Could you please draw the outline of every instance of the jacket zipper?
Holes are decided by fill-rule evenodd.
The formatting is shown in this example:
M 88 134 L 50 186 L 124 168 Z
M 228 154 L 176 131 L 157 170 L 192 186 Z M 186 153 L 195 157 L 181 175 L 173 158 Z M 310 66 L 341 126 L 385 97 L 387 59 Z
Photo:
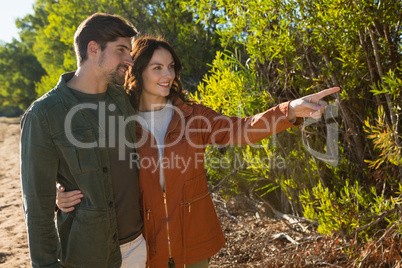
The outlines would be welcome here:
M 170 235 L 169 229 L 168 216 L 168 210 L 167 206 L 166 193 L 165 194 L 166 188 L 166 184 L 165 186 L 165 190 L 163 193 L 164 203 L 166 218 L 167 234 L 168 244 L 169 258 L 172 258 L 171 248 Z M 149 214 L 150 210 L 151 209 L 147 210 L 147 218 L 149 221 Z M 145 129 L 141 126 L 143 130 L 151 134 L 151 136 L 153 136 L 152 133 L 151 133 Z M 166 137 L 168 133 L 165 134 L 165 140 L 166 138 Z M 163 189 L 162 190 L 163 192 Z
M 185 203 L 180 204 L 183 206 L 187 206 L 188 204 L 189 213 L 191 213 L 191 204 L 199 200 L 204 198 L 209 195 L 211 194 L 208 191 L 206 194 L 200 197 Z
M 148 222 L 149 221 L 149 217 L 151 210 L 152 209 L 147 209 L 146 211 L 147 217 Z
M 146 216 L 148 223 L 149 221 L 149 220 L 150 216 L 149 218 L 151 211 L 151 209 L 146 209 Z M 149 263 L 149 254 L 147 254 L 147 261 L 146 268 L 150 268 Z M 149 252 L 149 245 L 150 244 L 146 243 L 147 252 Z M 145 234 L 145 238 L 147 242 L 148 240 L 148 236 L 146 235 L 146 231 Z
M 165 181 L 165 189 L 162 189 L 163 193 L 164 203 L 166 216 L 166 220 L 167 234 L 168 244 L 169 258 L 172 258 L 171 243 L 170 236 L 169 223 L 168 210 L 167 206 L 166 189 L 166 179 Z M 167 129 L 165 135 L 164 140 L 164 144 L 166 144 L 166 139 L 169 133 L 168 134 Z M 168 129 L 171 122 L 170 120 L 168 127 Z M 162 167 L 162 172 L 164 171 Z M 169 132 L 172 131 L 171 129 Z M 173 114 L 172 117 L 173 119 Z M 163 154 L 164 156 L 164 153 Z
M 171 248 L 170 235 L 169 229 L 168 214 L 167 202 L 166 198 L 166 194 L 164 191 L 163 195 L 164 199 L 164 203 L 166 215 L 166 220 L 167 232 L 168 246 L 169 254 L 169 258 L 172 258 Z

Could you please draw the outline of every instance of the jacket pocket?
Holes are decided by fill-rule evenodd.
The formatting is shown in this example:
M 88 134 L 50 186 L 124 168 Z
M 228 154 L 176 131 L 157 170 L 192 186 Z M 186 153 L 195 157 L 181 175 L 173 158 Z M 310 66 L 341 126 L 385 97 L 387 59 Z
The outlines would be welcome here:
M 194 179 L 185 183 L 183 192 L 184 201 L 181 205 L 183 246 L 188 250 L 195 249 L 201 249 L 210 246 L 216 238 L 219 232 L 220 224 L 206 184 L 206 176 L 203 174 Z
M 99 163 L 97 151 L 98 145 L 93 129 L 83 129 L 81 130 L 77 130 L 73 132 L 68 134 L 64 133 L 53 138 L 55 144 L 59 152 L 63 156 L 60 161 L 65 162 L 65 166 L 61 165 L 61 169 L 67 167 L 69 171 L 72 175 L 77 175 L 94 171 L 98 170 L 100 166 Z
M 61 247 L 59 252 L 61 263 L 67 267 L 104 267 L 109 256 L 112 242 L 109 238 L 109 231 L 107 221 L 107 214 L 106 210 L 94 210 L 81 207 L 70 213 L 64 213 L 59 210 L 57 214 L 57 224 Z

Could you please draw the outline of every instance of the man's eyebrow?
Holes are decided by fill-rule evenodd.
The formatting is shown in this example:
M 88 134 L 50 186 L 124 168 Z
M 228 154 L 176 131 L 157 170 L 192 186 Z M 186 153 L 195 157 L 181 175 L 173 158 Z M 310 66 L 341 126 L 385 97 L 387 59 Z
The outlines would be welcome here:
M 132 51 L 132 49 L 131 48 L 127 46 L 122 44 L 119 44 L 115 47 L 121 47 L 125 48 L 130 51 Z

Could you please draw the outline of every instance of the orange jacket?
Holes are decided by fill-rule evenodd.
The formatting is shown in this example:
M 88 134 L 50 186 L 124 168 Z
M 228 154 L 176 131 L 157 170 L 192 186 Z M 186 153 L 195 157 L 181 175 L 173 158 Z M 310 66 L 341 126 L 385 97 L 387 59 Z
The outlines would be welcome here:
M 247 118 L 230 117 L 224 116 L 202 105 L 194 104 L 189 105 L 177 98 L 172 100 L 175 110 L 165 136 L 165 143 L 164 154 L 162 162 L 165 180 L 165 192 L 163 192 L 159 182 L 158 152 L 155 140 L 151 133 L 145 130 L 137 123 L 138 163 L 140 167 L 140 191 L 144 221 L 144 234 L 148 247 L 148 267 L 168 267 L 168 259 L 173 257 L 177 268 L 201 261 L 210 257 L 219 251 L 225 244 L 223 232 L 208 190 L 204 161 L 204 153 L 206 145 L 211 144 L 223 145 L 236 144 L 251 144 L 293 126 L 287 119 L 288 102 L 280 104 L 263 113 Z

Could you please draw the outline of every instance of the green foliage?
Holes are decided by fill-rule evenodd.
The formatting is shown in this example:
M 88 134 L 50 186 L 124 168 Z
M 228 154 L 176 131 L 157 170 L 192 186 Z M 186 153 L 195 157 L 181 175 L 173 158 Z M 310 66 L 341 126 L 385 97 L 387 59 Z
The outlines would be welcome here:
M 340 112 L 339 116 L 315 123 L 302 131 L 291 130 L 261 142 L 265 146 L 223 148 L 227 151 L 222 155 L 222 148 L 211 148 L 206 157 L 239 157 L 245 165 L 237 170 L 233 163 L 228 170 L 217 167 L 207 167 L 212 181 L 219 183 L 222 179 L 237 193 L 249 193 L 253 190 L 271 200 L 279 197 L 273 195 L 280 188 L 282 193 L 286 195 L 293 213 L 306 215 L 320 223 L 320 232 L 342 231 L 348 233 L 370 221 L 358 219 L 359 213 L 372 216 L 393 208 L 394 203 L 384 197 L 395 196 L 395 186 L 402 175 L 401 154 L 401 97 L 402 28 L 397 10 L 402 10 L 402 1 L 375 1 L 361 0 L 349 2 L 338 0 L 291 1 L 185 0 L 181 3 L 196 14 L 196 19 L 207 26 L 214 22 L 223 47 L 236 47 L 236 56 L 219 52 L 211 66 L 211 71 L 199 86 L 197 98 L 207 105 L 225 114 L 244 116 L 255 114 L 277 103 L 333 86 L 340 86 L 342 90 L 338 95 Z M 339 157 L 338 166 L 331 166 L 313 158 L 300 142 L 301 133 L 315 151 L 326 151 L 326 125 L 334 119 L 339 131 Z M 264 163 L 263 158 L 280 156 L 286 167 L 278 170 Z M 383 187 L 381 195 L 377 195 L 372 186 L 372 180 Z M 348 185 L 351 178 L 355 181 L 353 185 Z
M 272 99 L 267 91 L 264 90 L 255 71 L 242 65 L 240 56 L 233 54 L 231 56 L 229 51 L 224 52 L 218 52 L 212 64 L 209 73 L 198 86 L 198 92 L 194 97 L 195 100 L 199 101 L 217 111 L 230 116 L 243 116 L 252 115 L 267 109 Z
M 24 112 L 18 106 L 6 105 L 1 105 L 0 108 L 0 116 L 15 117 L 19 116 Z
M 377 169 L 382 165 L 388 163 L 398 166 L 402 166 L 402 147 L 395 144 L 395 134 L 385 122 L 385 116 L 383 106 L 378 107 L 378 117 L 375 121 L 375 125 L 370 125 L 370 121 L 368 118 L 365 122 L 365 131 L 370 135 L 366 136 L 374 142 L 374 148 L 379 152 L 375 160 L 365 160 L 365 162 L 369 163 L 369 167 Z
M 191 97 L 197 101 L 202 101 L 202 103 L 223 114 L 230 116 L 238 116 L 242 117 L 263 111 L 268 107 L 270 99 L 268 92 L 261 90 L 255 72 L 242 65 L 240 56 L 227 51 L 225 52 L 218 52 L 212 64 L 208 75 L 205 75 L 203 82 L 199 84 L 197 92 Z M 245 172 L 252 166 L 252 161 L 259 161 L 259 157 L 248 158 L 244 156 L 249 155 L 249 146 L 242 147 L 236 146 L 228 146 L 224 148 L 225 154 L 221 154 L 222 148 L 218 147 L 208 147 L 206 155 L 206 167 L 213 183 L 217 183 L 220 180 L 228 176 L 233 170 Z M 240 188 L 245 188 L 245 181 L 239 181 L 232 178 L 227 182 L 232 186 L 227 189 L 233 194 L 237 194 Z
M 306 188 L 300 195 L 300 200 L 304 209 L 304 214 L 307 219 L 314 221 L 318 221 L 319 224 L 318 231 L 323 234 L 329 234 L 333 232 L 341 232 L 345 235 L 350 235 L 358 230 L 362 230 L 359 234 L 361 239 L 366 240 L 370 238 L 376 230 L 376 226 L 368 225 L 375 220 L 377 216 L 392 210 L 399 204 L 401 200 L 399 195 L 402 186 L 399 183 L 399 192 L 395 193 L 396 198 L 391 197 L 387 199 L 383 194 L 379 195 L 374 186 L 366 190 L 360 186 L 356 180 L 352 186 L 348 179 L 338 193 L 331 191 L 320 183 L 309 192 Z M 390 213 L 384 220 L 388 226 L 397 221 L 399 217 L 397 213 Z
M 0 47 L 0 105 L 9 106 L 17 106 L 22 109 L 27 108 L 36 97 L 35 88 L 35 84 L 45 72 L 29 49 L 22 43 L 14 39 L 13 42 Z
M 400 94 L 402 87 L 402 79 L 397 77 L 398 76 L 394 73 L 396 72 L 391 69 L 390 69 L 387 74 L 387 75 L 382 77 L 384 83 L 379 85 L 380 90 L 375 88 L 370 91 L 375 95 L 384 94 L 388 94 L 393 97 L 391 98 L 395 101 L 399 99 L 401 92 Z M 396 107 L 396 111 L 401 110 L 401 108 L 398 103 Z M 401 73 L 402 72 L 402 68 L 398 68 L 395 70 L 399 73 Z
M 18 18 L 16 21 L 16 25 L 19 30 L 19 35 L 21 40 L 27 47 L 32 48 L 36 41 L 37 32 L 47 24 L 48 24 L 47 17 L 47 13 L 45 9 L 45 5 L 51 4 L 52 0 L 36 0 L 34 6 L 33 4 L 33 8 L 34 14 L 29 14 L 22 18 Z
M 48 67 L 49 71 L 49 75 L 46 75 L 42 76 L 40 80 L 36 85 L 35 89 L 38 96 L 38 97 L 43 95 L 55 87 L 60 78 L 60 75 L 64 73 L 64 71 L 60 69 L 55 69 L 53 65 Z
M 389 163 L 396 166 L 402 166 L 402 160 L 401 156 L 402 152 L 402 146 L 400 142 L 402 138 L 402 136 L 398 134 L 398 126 L 401 122 L 397 122 L 396 125 L 390 126 L 386 121 L 386 113 L 384 112 L 384 108 L 382 105 L 378 108 L 377 115 L 378 117 L 374 120 L 374 124 L 370 124 L 371 121 L 368 117 L 365 121 L 365 131 L 367 134 L 368 139 L 372 140 L 374 145 L 374 149 L 378 151 L 377 157 L 373 160 L 365 160 L 372 168 L 377 169 L 382 165 Z M 394 112 L 397 113 L 402 110 L 399 103 L 400 97 L 400 92 L 402 88 L 402 79 L 397 77 L 396 73 L 401 73 L 402 69 L 397 67 L 396 72 L 392 70 L 388 71 L 387 75 L 382 77 L 383 83 L 379 85 L 379 89 L 373 89 L 370 91 L 376 95 L 380 95 L 385 94 L 391 96 L 394 103 Z

